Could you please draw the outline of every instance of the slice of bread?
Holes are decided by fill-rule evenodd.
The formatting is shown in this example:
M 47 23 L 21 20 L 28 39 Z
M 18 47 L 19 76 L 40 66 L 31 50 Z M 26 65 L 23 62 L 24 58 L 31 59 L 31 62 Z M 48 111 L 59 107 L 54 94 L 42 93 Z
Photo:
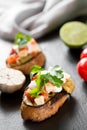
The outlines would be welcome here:
M 10 68 L 13 68 L 21 71 L 25 74 L 29 74 L 30 72 L 31 67 L 34 65 L 38 65 L 42 67 L 43 65 L 44 67 L 45 61 L 45 56 L 41 51 L 39 54 L 28 62 L 24 64 L 13 67 Z M 10 67 L 8 64 L 7 63 L 7 67 Z
M 21 108 L 21 114 L 23 119 L 26 120 L 30 120 L 38 122 L 45 120 L 45 119 L 50 117 L 56 113 L 56 111 L 57 113 L 59 109 L 65 102 L 69 97 L 71 93 L 72 93 L 74 89 L 74 84 L 73 82 L 69 77 L 68 81 L 63 84 L 64 88 L 63 89 L 60 93 L 56 93 L 53 97 L 44 104 L 39 106 L 30 106 L 25 103 L 24 100 L 22 101 Z

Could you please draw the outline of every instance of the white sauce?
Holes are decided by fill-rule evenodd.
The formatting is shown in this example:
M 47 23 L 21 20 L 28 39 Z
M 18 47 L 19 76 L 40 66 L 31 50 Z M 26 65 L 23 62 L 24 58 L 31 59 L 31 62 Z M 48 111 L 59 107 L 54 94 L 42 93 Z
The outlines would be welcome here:
M 36 83 L 35 80 L 32 80 L 29 85 L 29 88 L 33 88 L 32 89 L 36 87 Z
M 61 92 L 62 90 L 62 86 L 58 87 L 51 84 L 52 83 L 48 83 L 44 86 L 46 87 L 46 91 L 49 93 L 54 92 Z

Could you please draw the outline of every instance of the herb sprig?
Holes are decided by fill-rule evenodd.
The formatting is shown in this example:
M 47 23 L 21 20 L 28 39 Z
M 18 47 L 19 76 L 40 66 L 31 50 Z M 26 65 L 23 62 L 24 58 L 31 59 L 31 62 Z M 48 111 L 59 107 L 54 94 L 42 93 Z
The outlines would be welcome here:
M 58 87 L 60 87 L 63 83 L 62 77 L 63 78 L 64 77 L 62 69 L 61 70 L 60 66 L 57 65 L 53 67 L 51 67 L 47 70 L 44 69 L 39 66 L 36 65 L 32 67 L 31 70 L 30 75 L 30 79 L 32 79 L 34 75 L 37 75 L 37 78 L 35 80 L 37 88 L 33 88 L 29 93 L 32 97 L 37 97 L 44 89 L 45 84 L 50 81 L 50 83 L 51 83 L 57 86 Z
M 62 69 L 57 65 L 53 67 L 48 70 L 47 71 L 42 68 L 38 66 L 33 66 L 31 69 L 30 77 L 32 80 L 32 78 L 36 73 L 37 75 L 37 77 L 35 81 L 37 86 L 39 87 L 43 86 L 42 87 L 49 81 L 53 84 L 57 86 L 58 87 L 60 87 L 63 83 L 62 77 L 63 78 L 64 77 Z
M 19 45 L 17 46 L 21 47 L 26 44 L 28 43 L 26 42 L 28 42 L 33 38 L 28 35 L 25 35 L 20 32 L 18 33 L 17 33 L 15 37 L 14 44 Z

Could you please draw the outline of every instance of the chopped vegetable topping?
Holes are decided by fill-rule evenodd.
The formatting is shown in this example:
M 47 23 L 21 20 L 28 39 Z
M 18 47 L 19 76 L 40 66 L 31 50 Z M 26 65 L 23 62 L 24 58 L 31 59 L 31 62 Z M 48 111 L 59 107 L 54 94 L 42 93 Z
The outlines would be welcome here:
M 62 91 L 62 84 L 64 83 L 63 79 L 64 77 L 64 73 L 60 67 L 60 66 L 57 65 L 53 67 L 51 67 L 47 70 L 44 69 L 39 66 L 36 65 L 31 68 L 30 77 L 31 81 L 26 91 L 25 92 L 25 98 L 24 98 L 26 103 L 28 104 L 37 105 L 41 105 L 45 103 L 47 101 L 56 93 L 58 93 Z M 29 99 L 29 103 L 28 101 Z
M 18 57 L 18 55 L 14 53 L 15 54 L 10 55 L 7 59 L 6 62 L 11 63 L 9 64 L 14 63 L 15 63 Z
M 66 80 L 70 78 L 70 75 L 69 75 L 63 71 L 62 71 L 61 67 L 57 65 L 53 67 L 51 67 L 47 70 L 44 69 L 39 66 L 36 65 L 31 68 L 30 77 L 31 81 L 29 85 L 28 86 L 27 90 L 26 89 L 24 96 L 24 102 L 28 105 L 34 106 L 38 105 L 42 105 L 43 104 L 52 98 L 56 93 L 60 93 L 63 89 L 66 90 L 64 87 L 64 83 L 68 81 Z M 27 92 L 27 93 L 26 95 L 26 90 Z
M 33 90 L 29 91 L 29 93 L 31 96 L 32 97 L 36 97 L 41 94 L 43 93 L 47 98 L 47 93 L 45 89 L 45 85 L 49 82 L 50 82 L 50 84 L 57 87 L 62 87 L 60 86 L 64 83 L 63 82 L 62 78 L 64 77 L 63 72 L 59 66 L 58 65 L 53 67 L 50 67 L 47 71 L 42 68 L 41 67 L 36 65 L 37 66 L 33 66 L 31 69 L 31 71 L 30 76 L 31 80 L 35 80 L 36 84 L 37 87 L 31 89 Z
M 15 49 L 13 48 L 12 47 L 11 51 L 10 55 L 11 54 L 15 53 Z
M 31 96 L 32 97 L 37 97 L 41 92 L 39 88 L 36 87 L 32 89 L 29 91 L 29 93 Z
M 38 52 L 39 54 L 40 52 L 41 51 L 39 46 L 35 40 L 36 39 L 34 39 L 31 37 L 27 35 L 23 35 L 22 33 L 17 33 L 15 37 L 14 45 L 13 46 L 10 53 L 10 56 L 7 58 L 6 63 L 11 67 L 17 66 L 25 63 L 29 61 L 36 56 L 37 56 Z M 13 58 L 13 54 L 16 55 L 17 55 L 18 59 L 12 60 Z M 11 61 L 13 62 L 10 62 Z
M 57 86 L 58 87 L 60 87 L 63 83 L 62 77 L 63 78 L 64 77 L 63 72 L 59 66 L 57 66 L 59 65 L 55 66 L 51 68 L 47 71 L 42 68 L 39 66 L 33 66 L 31 69 L 30 77 L 32 80 L 32 78 L 36 73 L 37 75 L 37 79 L 36 77 L 35 81 L 38 87 L 42 87 L 41 86 L 43 87 L 49 80 L 50 82 L 51 83 Z

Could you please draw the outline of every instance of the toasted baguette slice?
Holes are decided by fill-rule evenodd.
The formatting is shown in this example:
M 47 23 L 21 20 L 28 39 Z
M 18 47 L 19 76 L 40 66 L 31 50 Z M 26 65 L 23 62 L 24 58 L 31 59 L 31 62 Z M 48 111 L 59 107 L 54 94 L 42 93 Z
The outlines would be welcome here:
M 13 67 L 10 68 L 13 68 L 21 71 L 25 74 L 29 74 L 30 72 L 31 67 L 34 65 L 38 65 L 42 67 L 43 65 L 44 67 L 45 60 L 45 56 L 41 51 L 39 54 L 28 62 L 22 65 L 17 66 Z M 7 63 L 7 67 L 10 67 L 8 64 Z
M 39 106 L 33 106 L 25 105 L 27 104 L 23 101 L 22 100 L 21 109 L 21 114 L 23 119 L 26 120 L 30 120 L 38 122 L 45 120 L 45 119 L 50 117 L 56 113 L 59 109 L 65 102 L 69 97 L 69 95 L 73 92 L 74 88 L 74 84 L 72 80 L 71 81 L 70 77 L 66 83 L 64 83 L 64 88 L 66 88 L 64 91 L 64 89 L 59 93 L 58 93 L 54 96 L 48 101 L 43 105 Z M 69 88 L 69 93 L 65 90 L 68 90 Z M 70 88 L 72 89 L 70 91 L 69 87 Z

